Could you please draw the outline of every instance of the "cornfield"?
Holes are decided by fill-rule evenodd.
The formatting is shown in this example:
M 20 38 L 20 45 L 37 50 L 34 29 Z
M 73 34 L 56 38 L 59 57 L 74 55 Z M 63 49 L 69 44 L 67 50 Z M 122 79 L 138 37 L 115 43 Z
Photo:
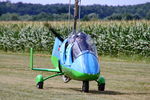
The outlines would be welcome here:
M 89 22 L 81 22 L 80 26 L 80 30 L 86 32 L 84 33 L 90 34 L 93 38 L 93 39 L 96 44 L 99 56 L 100 55 L 112 55 L 117 56 L 121 54 L 128 55 L 150 56 L 150 21 L 146 21 L 142 20 L 144 21 L 109 21 Z M 44 22 L 0 22 L 0 50 L 9 51 L 13 51 L 15 52 L 22 51 L 27 52 L 31 46 L 32 47 L 36 50 L 39 51 L 47 51 L 51 52 L 53 45 L 54 41 L 54 37 L 53 36 L 44 25 Z M 64 38 L 71 32 L 71 29 L 68 29 L 68 23 L 66 22 L 47 22 L 49 23 L 54 27 L 57 32 L 61 34 Z

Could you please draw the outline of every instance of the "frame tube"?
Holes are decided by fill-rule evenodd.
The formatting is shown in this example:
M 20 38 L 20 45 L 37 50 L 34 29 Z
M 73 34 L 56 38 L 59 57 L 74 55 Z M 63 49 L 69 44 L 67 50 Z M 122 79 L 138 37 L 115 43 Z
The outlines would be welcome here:
M 63 73 L 56 73 L 58 74 L 51 75 L 47 77 L 46 77 L 42 80 L 44 81 L 50 78 L 58 76 L 63 75 Z

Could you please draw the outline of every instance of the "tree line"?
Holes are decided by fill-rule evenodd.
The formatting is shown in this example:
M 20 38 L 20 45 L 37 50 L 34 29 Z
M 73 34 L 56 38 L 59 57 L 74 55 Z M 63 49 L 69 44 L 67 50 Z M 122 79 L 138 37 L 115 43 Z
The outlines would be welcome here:
M 21 2 L 15 3 L 11 3 L 10 1 L 6 1 L 4 2 L 0 2 L 0 20 L 3 21 L 20 21 L 18 20 L 25 21 L 54 21 L 59 20 L 57 21 L 63 20 L 67 20 L 69 15 L 68 12 L 68 5 L 66 4 L 49 4 L 45 5 L 39 4 L 23 3 Z M 102 19 L 103 20 L 134 20 L 145 19 L 150 20 L 150 3 L 146 3 L 144 4 L 133 5 L 125 6 L 116 6 L 98 5 L 93 5 L 81 6 L 81 20 L 86 21 Z M 70 17 L 71 19 L 73 18 L 74 6 L 75 5 L 71 5 L 71 13 Z

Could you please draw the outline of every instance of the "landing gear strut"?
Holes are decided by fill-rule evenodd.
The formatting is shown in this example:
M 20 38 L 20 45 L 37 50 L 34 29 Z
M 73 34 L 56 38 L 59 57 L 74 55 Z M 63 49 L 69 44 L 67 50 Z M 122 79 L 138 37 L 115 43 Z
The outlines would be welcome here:
M 84 92 L 89 92 L 89 81 L 83 81 L 82 90 Z

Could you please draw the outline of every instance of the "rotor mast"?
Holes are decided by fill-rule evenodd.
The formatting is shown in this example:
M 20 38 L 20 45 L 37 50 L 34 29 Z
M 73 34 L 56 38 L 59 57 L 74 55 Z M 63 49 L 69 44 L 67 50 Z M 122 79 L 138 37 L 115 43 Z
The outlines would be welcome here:
M 79 8 L 79 4 L 78 6 L 79 0 L 75 0 L 75 4 L 74 7 L 75 5 L 74 12 L 74 31 L 76 34 L 77 24 L 78 14 Z

